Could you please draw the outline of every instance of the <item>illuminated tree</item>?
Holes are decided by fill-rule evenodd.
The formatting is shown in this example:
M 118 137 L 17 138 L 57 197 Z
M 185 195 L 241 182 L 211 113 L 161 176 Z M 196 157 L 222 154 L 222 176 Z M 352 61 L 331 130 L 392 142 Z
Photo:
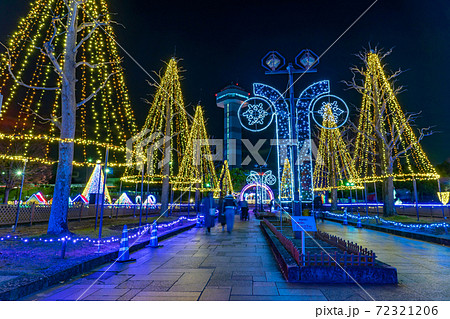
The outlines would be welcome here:
M 290 163 L 288 159 L 286 158 L 283 166 L 283 170 L 281 179 L 280 190 L 281 191 L 280 198 L 283 199 L 288 199 L 292 198 L 292 173 Z
M 176 60 L 172 58 L 167 65 L 167 68 L 162 78 L 158 89 L 152 103 L 148 102 L 151 106 L 146 121 L 142 130 L 137 136 L 135 141 L 136 149 L 133 163 L 137 163 L 137 167 L 128 165 L 122 180 L 131 183 L 139 183 L 162 184 L 161 205 L 161 213 L 167 212 L 169 201 L 169 186 L 177 181 L 178 176 L 175 169 L 180 167 L 181 162 L 189 140 L 189 133 L 187 115 L 185 108 L 180 84 L 179 71 Z M 145 174 L 145 166 L 147 166 L 147 171 Z M 140 173 L 136 174 L 136 168 Z M 143 164 L 147 161 L 147 165 Z
M 246 171 L 241 168 L 237 167 L 230 169 L 230 175 L 233 185 L 233 189 L 241 189 L 246 185 L 246 181 L 247 177 Z
M 11 132 L 0 136 L 4 139 L 26 141 L 26 148 L 35 143 L 43 143 L 47 145 L 46 155 L 41 158 L 32 157 L 25 152 L 22 156 L 15 156 L 14 160 L 21 160 L 25 157 L 31 162 L 46 164 L 57 163 L 48 157 L 53 153 L 53 144 L 58 143 L 58 165 L 53 200 L 48 228 L 48 234 L 59 234 L 68 232 L 67 215 L 73 166 L 88 164 L 87 158 L 91 156 L 101 157 L 108 145 L 110 152 L 110 166 L 117 165 L 124 162 L 124 149 L 113 145 L 123 145 L 136 131 L 133 113 L 130 104 L 112 28 L 112 21 L 105 0 L 34 0 L 27 16 L 19 22 L 18 29 L 12 36 L 1 59 L 0 72 L 0 87 L 5 100 L 2 112 L 3 118 L 18 118 Z M 35 134 L 38 125 L 46 134 Z M 80 149 L 75 153 L 75 145 L 80 145 Z
M 216 191 L 214 194 L 214 197 L 223 197 L 230 194 L 233 194 L 234 192 L 232 181 L 231 177 L 227 160 L 225 160 L 222 167 L 221 172 L 219 176 L 219 185 L 220 191 Z
M 182 190 L 180 191 L 195 190 L 196 192 L 215 191 L 219 190 L 218 180 L 216 175 L 205 125 L 203 111 L 201 106 L 197 106 L 190 132 L 186 150 L 182 159 L 180 167 L 177 181 L 174 182 L 174 190 Z
M 345 84 L 363 94 L 358 126 L 354 126 L 357 132 L 355 147 L 355 167 L 358 173 L 358 178 L 353 181 L 358 183 L 382 181 L 383 188 L 384 216 L 390 216 L 395 214 L 394 201 L 394 181 L 437 179 L 439 177 L 419 143 L 426 136 L 432 134 L 429 128 L 420 129 L 418 138 L 411 127 L 418 114 L 404 114 L 395 96 L 402 90 L 402 86 L 394 88 L 393 82 L 401 73 L 400 69 L 389 76 L 385 73 L 381 60 L 391 52 L 384 54 L 378 50 L 367 52 L 362 52 L 357 55 L 365 63 L 363 68 L 352 67 L 353 79 Z M 361 81 L 355 80 L 358 74 L 365 78 Z
M 354 189 L 362 189 L 363 187 L 355 185 L 347 186 L 345 181 L 351 181 L 358 177 L 347 147 L 341 132 L 337 127 L 331 104 L 329 103 L 322 107 L 323 113 L 323 119 L 322 126 L 320 130 L 318 138 L 319 144 L 317 158 L 313 175 L 314 191 L 330 191 L 332 200 L 331 205 L 331 210 L 337 210 L 337 190 Z
M 83 196 L 88 200 L 90 199 L 90 195 L 93 194 L 103 194 L 104 176 L 104 174 L 102 168 L 100 164 L 97 164 L 94 169 L 94 170 L 91 175 L 85 188 L 82 193 Z M 106 203 L 112 203 L 112 201 L 107 187 L 105 187 L 105 190 L 104 199 Z M 102 199 L 101 195 L 98 197 Z M 98 203 L 101 200 L 97 200 Z

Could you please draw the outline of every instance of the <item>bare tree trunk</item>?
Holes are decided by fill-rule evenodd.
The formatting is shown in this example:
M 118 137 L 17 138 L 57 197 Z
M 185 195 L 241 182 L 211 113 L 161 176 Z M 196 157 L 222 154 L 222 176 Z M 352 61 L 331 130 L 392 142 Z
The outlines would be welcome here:
M 171 149 L 171 141 L 169 137 L 171 137 L 171 116 L 170 101 L 167 106 L 166 117 L 166 122 L 164 144 L 163 148 L 164 153 L 163 170 L 163 178 L 161 198 L 161 209 L 160 214 L 164 214 L 167 212 L 169 205 L 169 192 L 170 180 L 169 175 L 170 175 Z
M 3 204 L 7 204 L 9 196 L 11 189 L 10 187 L 5 187 L 5 192 L 3 202 Z
M 394 204 L 394 196 L 393 171 L 393 163 L 386 163 L 383 160 L 381 164 L 381 169 L 382 175 L 387 175 L 388 177 L 383 180 L 382 186 L 383 208 L 383 216 L 388 217 L 392 216 L 396 214 Z M 390 159 L 389 155 L 389 151 L 380 147 L 381 151 L 379 152 L 385 152 L 385 158 Z
M 394 205 L 394 190 L 393 177 L 391 176 L 389 177 L 383 181 L 382 187 L 383 197 L 383 216 L 385 217 L 389 217 L 395 215 L 396 213 Z
M 170 186 L 168 177 L 167 177 L 163 179 L 162 187 L 161 202 L 161 207 L 160 214 L 164 214 L 167 212 L 169 205 L 168 207 L 169 197 L 169 186 Z
M 200 206 L 200 190 L 198 188 L 199 188 L 199 184 L 196 184 L 196 186 L 195 197 L 196 208 L 197 210 Z M 199 211 L 196 212 L 199 213 Z
M 338 209 L 337 202 L 337 189 L 335 188 L 334 187 L 331 191 L 331 209 L 332 211 L 336 211 Z
M 337 187 L 336 189 L 337 184 L 337 180 L 338 172 L 336 172 L 335 161 L 335 156 L 337 156 L 336 152 L 335 151 L 331 154 L 331 166 L 330 168 L 331 174 L 329 174 L 330 183 L 332 188 L 331 191 L 331 197 L 332 201 L 331 204 L 331 211 L 335 211 L 338 209 L 337 202 Z
M 70 1 L 70 9 L 68 13 L 68 18 L 63 70 L 61 92 L 61 133 L 60 137 L 64 139 L 68 138 L 72 140 L 75 136 L 76 116 L 76 105 L 77 105 L 75 92 L 76 76 L 76 55 L 77 25 L 78 5 L 77 1 Z M 71 184 L 74 152 L 74 144 L 60 142 L 59 147 L 59 159 L 52 205 L 47 234 L 62 234 L 68 232 L 67 216 Z

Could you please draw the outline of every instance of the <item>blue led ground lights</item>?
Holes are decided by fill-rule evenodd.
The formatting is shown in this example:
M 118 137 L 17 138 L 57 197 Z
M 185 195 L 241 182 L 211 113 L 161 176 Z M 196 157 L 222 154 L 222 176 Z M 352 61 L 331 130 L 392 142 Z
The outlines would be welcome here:
M 450 206 L 448 205 L 444 205 L 437 203 L 423 203 L 417 205 L 420 208 L 424 207 L 437 208 L 447 207 L 450 208 Z M 339 203 L 336 205 L 341 206 L 366 206 L 366 202 L 355 202 L 351 203 Z M 416 205 L 415 203 L 402 203 L 400 204 L 394 204 L 395 207 L 402 208 L 403 206 L 410 207 L 415 207 Z M 367 206 L 370 207 L 383 206 L 383 203 L 367 203 Z M 331 204 L 325 202 L 324 206 L 331 206 Z

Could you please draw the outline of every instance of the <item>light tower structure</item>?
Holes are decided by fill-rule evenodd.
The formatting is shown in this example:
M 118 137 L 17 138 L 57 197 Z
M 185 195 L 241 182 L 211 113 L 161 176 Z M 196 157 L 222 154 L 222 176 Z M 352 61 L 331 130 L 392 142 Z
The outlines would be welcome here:
M 247 100 L 250 94 L 235 83 L 226 87 L 216 94 L 216 99 L 217 107 L 224 109 L 224 160 L 227 160 L 230 168 L 240 167 L 242 162 L 242 145 L 241 141 L 242 135 L 242 130 L 238 115 L 239 108 L 244 101 Z
M 299 152 L 305 148 L 307 153 L 311 152 L 310 138 L 309 109 L 297 106 L 294 95 L 294 85 L 297 80 L 294 81 L 294 75 L 298 74 L 318 72 L 315 68 L 319 62 L 319 57 L 309 49 L 304 49 L 295 57 L 295 64 L 300 68 L 295 68 L 293 63 L 289 63 L 285 69 L 284 67 L 286 63 L 284 57 L 276 51 L 269 51 L 261 60 L 261 64 L 266 70 L 265 75 L 288 75 L 288 88 L 289 98 L 285 98 L 289 103 L 290 137 L 292 141 L 296 141 L 292 147 L 293 161 L 292 165 L 293 175 L 293 191 L 292 214 L 296 216 L 302 215 L 302 204 L 305 200 L 302 196 L 302 185 L 306 175 L 307 184 L 312 185 L 312 167 L 311 163 L 299 164 Z

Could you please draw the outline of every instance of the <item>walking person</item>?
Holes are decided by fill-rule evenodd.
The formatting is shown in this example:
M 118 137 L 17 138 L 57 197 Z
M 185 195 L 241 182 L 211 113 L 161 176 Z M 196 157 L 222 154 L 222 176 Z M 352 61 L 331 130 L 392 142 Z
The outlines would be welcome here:
M 231 234 L 234 225 L 235 213 L 236 207 L 237 209 L 237 204 L 235 200 L 232 195 L 227 195 L 224 199 L 223 207 L 224 207 L 226 222 L 227 228 L 227 232 Z
M 239 204 L 241 211 L 241 220 L 248 221 L 249 219 L 249 212 L 248 205 L 247 201 L 243 200 L 244 201 L 239 202 Z
M 225 215 L 224 204 L 223 206 L 224 201 L 223 197 L 220 197 L 219 202 L 218 208 L 219 212 L 218 218 L 218 222 L 221 223 L 222 227 L 222 230 L 223 232 L 226 224 L 226 219 Z
M 202 200 L 201 209 L 204 219 L 205 226 L 207 229 L 207 233 L 211 233 L 211 228 L 215 226 L 215 214 L 216 210 L 212 192 L 209 192 L 207 197 L 206 197 Z

